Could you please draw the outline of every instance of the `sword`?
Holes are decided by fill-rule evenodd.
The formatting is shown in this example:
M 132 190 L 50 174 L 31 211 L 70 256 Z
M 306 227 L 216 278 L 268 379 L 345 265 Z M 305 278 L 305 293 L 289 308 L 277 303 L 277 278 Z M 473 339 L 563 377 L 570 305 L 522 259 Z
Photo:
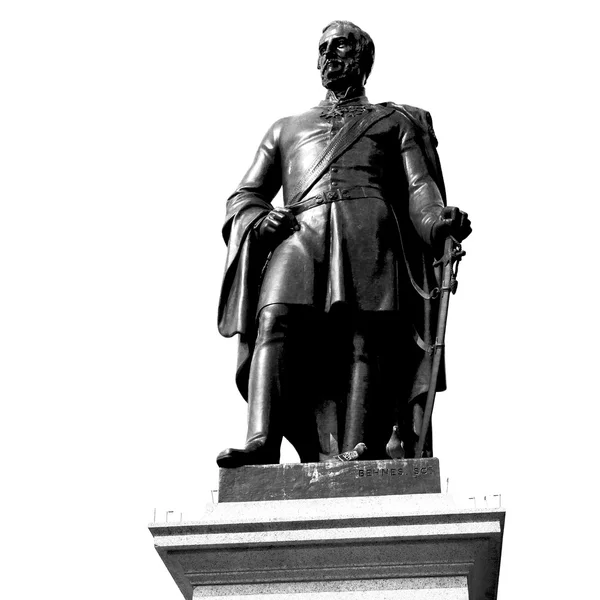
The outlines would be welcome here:
M 441 361 L 444 351 L 444 343 L 449 304 L 450 294 L 456 292 L 457 286 L 457 275 L 459 262 L 466 253 L 462 249 L 461 245 L 453 236 L 448 236 L 445 241 L 443 256 L 434 263 L 434 267 L 439 265 L 443 266 L 442 284 L 436 336 L 433 353 L 432 367 L 426 403 L 421 430 L 414 458 L 421 458 L 423 453 L 426 438 L 430 425 Z

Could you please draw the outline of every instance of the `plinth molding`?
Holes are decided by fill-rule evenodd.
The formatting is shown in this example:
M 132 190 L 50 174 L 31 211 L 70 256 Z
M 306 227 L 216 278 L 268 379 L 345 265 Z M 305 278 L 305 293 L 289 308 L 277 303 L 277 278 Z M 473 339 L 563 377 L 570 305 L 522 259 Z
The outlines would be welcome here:
M 317 599 L 342 598 L 368 600 L 393 598 L 398 600 L 492 600 L 496 599 L 505 512 L 501 509 L 457 509 L 449 496 L 440 493 L 367 497 L 221 503 L 209 505 L 202 521 L 150 525 L 156 548 L 186 599 L 222 598 Z

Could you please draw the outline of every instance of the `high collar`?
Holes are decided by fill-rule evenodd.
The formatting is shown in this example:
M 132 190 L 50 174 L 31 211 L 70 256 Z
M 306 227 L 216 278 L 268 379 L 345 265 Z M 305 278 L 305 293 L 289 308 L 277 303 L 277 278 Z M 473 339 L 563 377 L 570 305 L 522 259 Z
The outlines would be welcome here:
M 342 105 L 356 105 L 369 104 L 368 99 L 366 96 L 364 87 L 350 87 L 343 96 L 338 99 L 330 89 L 327 93 L 325 100 L 319 103 L 319 106 Z

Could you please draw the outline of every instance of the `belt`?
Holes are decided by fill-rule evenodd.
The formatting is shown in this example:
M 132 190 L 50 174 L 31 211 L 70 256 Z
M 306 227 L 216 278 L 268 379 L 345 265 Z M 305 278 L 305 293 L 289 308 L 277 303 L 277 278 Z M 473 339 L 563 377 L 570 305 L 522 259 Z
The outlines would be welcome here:
M 305 211 L 321 205 L 345 200 L 349 200 L 361 198 L 376 198 L 384 200 L 381 189 L 377 187 L 365 186 L 356 186 L 356 187 L 326 191 L 320 193 L 304 199 L 294 204 L 287 205 L 286 208 L 290 209 L 295 216 Z

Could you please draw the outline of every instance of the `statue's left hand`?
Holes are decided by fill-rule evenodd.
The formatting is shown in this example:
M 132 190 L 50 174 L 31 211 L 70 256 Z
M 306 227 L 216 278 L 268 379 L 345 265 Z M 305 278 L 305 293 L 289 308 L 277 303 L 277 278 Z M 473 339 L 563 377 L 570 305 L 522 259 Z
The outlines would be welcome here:
M 443 243 L 446 238 L 451 235 L 459 242 L 460 242 L 470 235 L 472 231 L 470 220 L 467 213 L 456 207 L 445 207 L 439 217 L 438 221 L 434 223 L 432 231 L 432 245 L 437 246 Z

